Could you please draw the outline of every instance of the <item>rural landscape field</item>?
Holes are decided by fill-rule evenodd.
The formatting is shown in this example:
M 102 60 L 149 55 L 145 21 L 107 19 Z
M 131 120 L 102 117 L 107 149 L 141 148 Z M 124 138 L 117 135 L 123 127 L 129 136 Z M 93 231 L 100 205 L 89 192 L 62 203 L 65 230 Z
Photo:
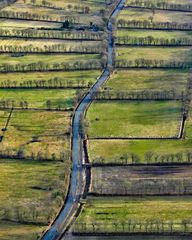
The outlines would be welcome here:
M 0 0 L 0 164 L 0 239 L 5 240 L 135 240 L 192 240 L 192 52 L 192 0 L 9 0 Z

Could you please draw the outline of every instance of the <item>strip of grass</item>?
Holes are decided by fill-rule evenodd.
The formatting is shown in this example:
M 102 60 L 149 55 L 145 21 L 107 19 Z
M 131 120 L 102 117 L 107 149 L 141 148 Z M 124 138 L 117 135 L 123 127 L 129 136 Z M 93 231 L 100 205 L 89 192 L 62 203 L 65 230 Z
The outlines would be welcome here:
M 169 39 L 175 38 L 176 39 L 186 38 L 190 39 L 191 37 L 192 32 L 188 31 L 168 31 L 165 30 L 165 31 L 140 30 L 134 30 L 126 29 L 128 30 L 122 29 L 118 29 L 116 32 L 116 36 L 119 37 L 127 37 L 125 36 L 140 38 L 140 37 L 143 38 L 151 36 L 154 38 L 158 38 L 158 39 L 162 38 Z
M 129 198 L 124 197 L 124 198 L 115 197 L 99 198 L 89 197 L 85 206 L 82 212 L 76 222 L 75 228 L 77 232 L 85 231 L 85 225 L 87 232 L 128 232 L 147 232 L 145 222 L 148 222 L 148 232 L 156 232 L 160 231 L 161 227 L 160 228 L 161 222 L 171 221 L 173 222 L 172 229 L 173 232 L 183 232 L 183 226 L 177 225 L 186 219 L 190 221 L 192 212 L 192 201 L 191 197 L 161 197 Z M 164 224 L 164 230 L 171 232 L 171 228 L 169 224 Z M 132 223 L 129 230 L 129 221 L 132 221 Z M 151 229 L 149 226 L 151 221 L 152 223 Z M 133 226 L 136 221 L 137 221 L 135 228 Z M 158 231 L 157 224 L 159 224 L 159 229 Z M 138 223 L 141 223 L 141 228 Z M 191 231 L 191 224 L 190 229 Z
M 180 124 L 181 116 L 181 102 L 177 101 L 149 101 L 145 102 L 139 101 L 95 101 L 90 107 L 87 113 L 86 119 L 89 125 L 88 130 L 88 136 L 91 137 L 158 137 L 173 137 L 177 136 Z
M 133 163 L 133 156 L 137 156 L 137 161 L 134 163 L 161 163 L 172 162 L 172 155 L 173 157 L 173 162 L 188 162 L 188 158 L 187 153 L 192 151 L 192 140 L 89 140 L 88 144 L 90 161 L 94 163 L 101 163 L 106 164 L 113 163 L 126 164 L 126 159 L 129 164 Z M 191 155 L 190 157 L 191 161 L 192 159 Z
M 167 64 L 171 61 L 179 62 L 192 63 L 191 54 L 192 49 L 189 47 L 183 48 L 185 47 L 179 48 L 162 48 L 164 47 L 158 48 L 151 47 L 141 48 L 127 47 L 125 48 L 119 47 L 117 48 L 117 52 L 116 54 L 117 60 L 124 60 L 135 61 L 136 59 L 155 60 L 161 60 L 166 62 Z
M 43 87 L 79 87 L 85 86 L 86 87 L 92 85 L 100 75 L 100 71 L 96 71 L 92 70 L 93 71 L 79 71 L 57 72 L 42 72 L 20 73 L 1 73 L 0 76 L 0 86 L 3 87 L 9 86 L 12 87 L 14 86 L 19 87 L 38 87 L 36 86 Z
M 56 63 L 69 62 L 75 61 L 79 61 L 80 58 L 82 60 L 80 61 L 93 60 L 99 59 L 99 54 L 26 54 L 22 54 L 18 56 L 14 56 L 11 54 L 1 54 L 0 57 L 1 66 L 3 64 L 14 64 L 12 65 L 21 64 L 27 64 L 40 62 L 45 63 L 49 63 L 47 64 L 52 65 Z
M 70 130 L 71 112 L 56 112 L 34 111 L 30 111 L 14 111 L 13 113 L 6 132 L 5 133 L 3 140 L 0 144 L 0 151 L 2 155 L 8 156 L 24 158 L 40 159 L 57 160 L 65 160 L 69 158 L 70 139 L 69 138 L 70 134 Z
M 64 89 L 66 90 L 60 89 L 24 89 L 21 91 L 16 90 L 18 89 L 0 89 L 0 106 L 2 107 L 4 106 L 3 101 L 9 102 L 7 106 L 11 108 L 13 106 L 16 108 L 22 108 L 22 105 L 25 109 L 25 104 L 23 105 L 21 103 L 26 101 L 29 109 L 31 108 L 44 109 L 62 109 L 73 108 L 74 106 L 77 102 L 77 96 L 79 92 L 80 94 L 80 90 L 70 89 Z M 47 101 L 50 101 L 50 104 L 47 103 Z
M 136 9 L 123 9 L 117 18 L 119 20 L 121 19 L 130 21 L 132 20 L 143 21 L 148 20 L 146 21 L 159 22 L 169 22 L 186 23 L 190 23 L 192 22 L 191 18 L 192 14 L 191 13 L 187 13 L 170 11 L 156 10 L 154 15 L 152 9 L 148 10 L 149 9 L 138 9 L 134 8 Z
M 169 90 L 173 90 L 177 92 L 185 91 L 187 83 L 188 75 L 189 75 L 187 71 L 169 70 L 128 70 L 126 71 L 118 71 L 114 72 L 110 79 L 107 82 L 105 86 L 106 87 L 110 89 L 118 91 L 119 90 Z

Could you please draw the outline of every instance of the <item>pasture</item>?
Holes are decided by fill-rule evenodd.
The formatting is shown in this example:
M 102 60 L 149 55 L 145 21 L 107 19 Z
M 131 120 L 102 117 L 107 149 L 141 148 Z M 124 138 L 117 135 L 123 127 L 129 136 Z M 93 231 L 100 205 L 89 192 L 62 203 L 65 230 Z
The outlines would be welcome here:
M 70 131 L 71 113 L 67 112 L 41 111 L 15 110 L 12 114 L 9 124 L 0 145 L 0 154 L 4 156 L 15 158 L 20 158 L 50 160 L 54 160 L 65 161 L 69 159 L 70 153 Z
M 142 164 L 159 163 L 163 164 L 170 163 L 174 163 L 191 162 L 192 160 L 191 152 L 192 152 L 192 140 L 152 140 L 89 140 L 88 143 L 89 155 L 89 159 L 92 163 L 97 164 Z
M 105 85 L 104 88 L 113 90 L 117 91 L 119 90 L 124 91 L 122 90 L 130 91 L 135 90 L 139 91 L 146 90 L 163 90 L 161 91 L 167 90 L 165 91 L 173 90 L 176 92 L 181 92 L 186 90 L 187 82 L 189 75 L 190 74 L 186 71 L 176 70 L 144 70 L 140 69 L 142 70 L 119 70 L 121 71 L 116 70 L 112 75 Z
M 133 233 L 145 232 L 154 233 L 163 232 L 190 232 L 192 227 L 190 222 L 192 210 L 192 205 L 191 196 L 187 197 L 145 197 L 141 198 L 129 197 L 89 197 L 82 211 L 75 224 L 74 231 L 78 233 L 85 232 L 97 233 L 102 232 L 108 233 L 126 232 Z M 188 224 L 188 226 L 185 225 L 185 220 Z
M 181 102 L 177 101 L 94 101 L 91 105 L 87 113 L 86 120 L 88 125 L 87 129 L 88 137 L 95 138 L 103 137 L 109 138 L 114 137 L 118 138 L 119 137 L 139 138 L 162 137 L 162 138 L 169 137 L 178 137 L 179 129 L 181 118 L 182 106 Z
M 4 88 L 15 87 L 23 87 L 38 88 L 42 87 L 47 88 L 53 88 L 82 87 L 88 87 L 92 85 L 96 80 L 101 73 L 100 71 L 96 71 L 92 70 L 94 71 L 76 71 L 54 72 L 46 72 L 16 73 L 0 73 L 0 87 Z

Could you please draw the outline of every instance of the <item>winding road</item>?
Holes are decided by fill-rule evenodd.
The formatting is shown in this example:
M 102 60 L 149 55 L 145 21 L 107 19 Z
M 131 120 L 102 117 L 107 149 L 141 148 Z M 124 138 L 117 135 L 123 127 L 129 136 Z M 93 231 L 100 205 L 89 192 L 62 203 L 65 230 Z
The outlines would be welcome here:
M 123 7 L 126 0 L 121 0 L 116 7 L 109 19 L 108 24 L 108 56 L 107 65 L 102 74 L 97 81 L 92 87 L 87 94 L 82 100 L 78 106 L 74 114 L 73 122 L 72 127 L 72 171 L 71 178 L 70 187 L 67 199 L 63 208 L 58 216 L 55 221 L 45 234 L 43 235 L 42 240 L 55 240 L 60 239 L 63 233 L 69 225 L 71 220 L 72 216 L 77 212 L 83 191 L 83 185 L 85 177 L 85 169 L 83 166 L 83 160 L 82 139 L 79 133 L 81 125 L 81 120 L 86 110 L 89 106 L 93 99 L 94 92 L 98 90 L 105 82 L 109 78 L 110 74 L 110 69 L 113 65 L 113 28 L 112 19 L 116 17 L 118 13 Z

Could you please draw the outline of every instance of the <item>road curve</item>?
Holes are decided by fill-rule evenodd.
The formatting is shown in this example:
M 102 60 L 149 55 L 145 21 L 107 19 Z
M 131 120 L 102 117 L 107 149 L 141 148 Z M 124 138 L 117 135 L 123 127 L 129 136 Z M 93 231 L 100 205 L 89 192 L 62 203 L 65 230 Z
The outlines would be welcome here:
M 108 39 L 108 55 L 107 66 L 100 77 L 99 77 L 97 81 L 92 87 L 87 94 L 82 100 L 76 110 L 74 114 L 73 122 L 72 127 L 72 171 L 71 178 L 70 187 L 67 199 L 64 207 L 55 221 L 48 231 L 44 235 L 41 240 L 55 240 L 60 239 L 64 229 L 69 225 L 71 218 L 78 208 L 80 199 L 82 195 L 82 188 L 83 178 L 86 170 L 82 167 L 83 161 L 82 140 L 79 134 L 80 127 L 81 123 L 81 118 L 85 112 L 87 108 L 92 101 L 94 93 L 97 89 L 103 85 L 110 75 L 110 67 L 112 67 L 113 63 L 113 27 L 111 19 L 116 17 L 118 13 L 123 7 L 126 0 L 121 0 L 115 9 L 110 18 L 108 22 L 108 30 L 109 34 Z

